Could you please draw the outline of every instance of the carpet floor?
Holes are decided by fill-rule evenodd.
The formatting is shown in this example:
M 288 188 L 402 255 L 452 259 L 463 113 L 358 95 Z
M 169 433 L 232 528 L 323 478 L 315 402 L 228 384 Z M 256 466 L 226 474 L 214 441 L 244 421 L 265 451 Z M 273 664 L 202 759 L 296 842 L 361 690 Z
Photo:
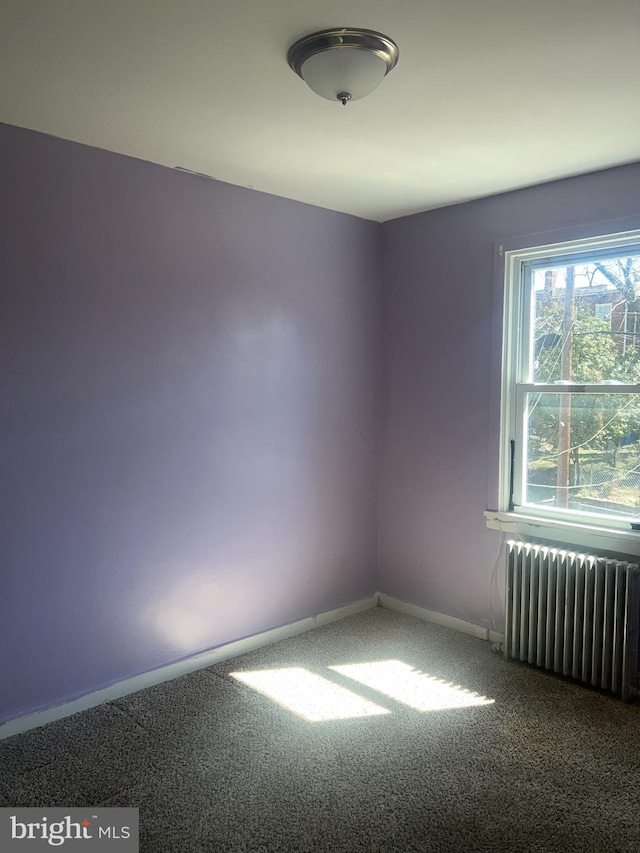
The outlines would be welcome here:
M 640 848 L 640 709 L 536 670 L 506 662 L 487 643 L 386 610 L 377 608 L 0 742 L 0 806 L 139 806 L 142 852 L 149 853 L 382 853 L 440 851 L 580 851 L 637 853 Z

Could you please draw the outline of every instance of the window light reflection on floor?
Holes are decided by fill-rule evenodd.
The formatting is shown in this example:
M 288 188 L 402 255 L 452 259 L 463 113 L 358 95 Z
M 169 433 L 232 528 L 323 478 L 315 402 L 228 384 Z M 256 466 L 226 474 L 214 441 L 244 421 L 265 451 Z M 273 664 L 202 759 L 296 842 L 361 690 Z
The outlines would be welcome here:
M 494 700 L 414 669 L 409 665 L 398 660 L 387 660 L 376 662 L 330 666 L 329 669 L 334 671 L 418 711 L 443 710 L 493 704 Z
M 302 667 L 285 668 L 244 672 L 240 671 L 232 672 L 231 676 L 271 699 L 292 712 L 310 722 L 317 722 L 374 716 L 391 713 L 387 709 Z

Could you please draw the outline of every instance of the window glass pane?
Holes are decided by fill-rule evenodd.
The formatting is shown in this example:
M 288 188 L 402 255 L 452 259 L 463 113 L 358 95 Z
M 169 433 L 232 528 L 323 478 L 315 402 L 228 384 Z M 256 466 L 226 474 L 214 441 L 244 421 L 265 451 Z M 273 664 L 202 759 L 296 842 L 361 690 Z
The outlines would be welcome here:
M 527 424 L 523 498 L 525 504 L 591 512 L 606 516 L 640 517 L 640 394 L 547 394 L 531 393 L 526 395 Z
M 565 266 L 533 269 L 532 317 L 532 362 L 531 377 L 534 382 L 548 383 L 565 381 L 577 384 L 591 384 L 610 381 L 630 383 L 640 382 L 640 255 Z

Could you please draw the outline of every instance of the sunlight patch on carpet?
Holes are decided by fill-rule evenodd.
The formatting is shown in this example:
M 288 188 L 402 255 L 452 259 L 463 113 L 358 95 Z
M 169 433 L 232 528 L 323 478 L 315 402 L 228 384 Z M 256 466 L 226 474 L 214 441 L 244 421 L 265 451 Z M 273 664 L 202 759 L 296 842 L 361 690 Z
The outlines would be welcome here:
M 232 672 L 231 676 L 271 699 L 283 707 L 310 722 L 318 722 L 374 716 L 391 713 L 388 709 L 378 705 L 302 667 L 240 672 Z
M 451 709 L 492 704 L 496 701 L 456 685 L 414 669 L 409 665 L 398 660 L 387 660 L 376 662 L 329 666 L 330 669 L 359 683 L 418 711 L 430 711 Z

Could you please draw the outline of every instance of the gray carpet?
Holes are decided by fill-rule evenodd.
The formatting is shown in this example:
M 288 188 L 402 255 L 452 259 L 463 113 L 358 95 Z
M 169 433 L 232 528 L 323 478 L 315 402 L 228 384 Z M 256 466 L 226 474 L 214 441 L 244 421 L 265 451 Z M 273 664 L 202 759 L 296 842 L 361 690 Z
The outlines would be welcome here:
M 0 804 L 16 806 L 139 806 L 142 851 L 246 853 L 298 852 L 391 853 L 398 851 L 640 851 L 640 710 L 533 669 L 505 663 L 486 643 L 379 608 L 0 742 Z M 358 718 L 310 722 L 230 676 L 232 672 L 301 666 L 374 703 L 380 714 Z M 419 710 L 327 668 L 332 665 L 348 664 L 394 660 L 495 701 L 490 704 L 443 710 Z M 419 684 L 435 685 L 424 676 Z

